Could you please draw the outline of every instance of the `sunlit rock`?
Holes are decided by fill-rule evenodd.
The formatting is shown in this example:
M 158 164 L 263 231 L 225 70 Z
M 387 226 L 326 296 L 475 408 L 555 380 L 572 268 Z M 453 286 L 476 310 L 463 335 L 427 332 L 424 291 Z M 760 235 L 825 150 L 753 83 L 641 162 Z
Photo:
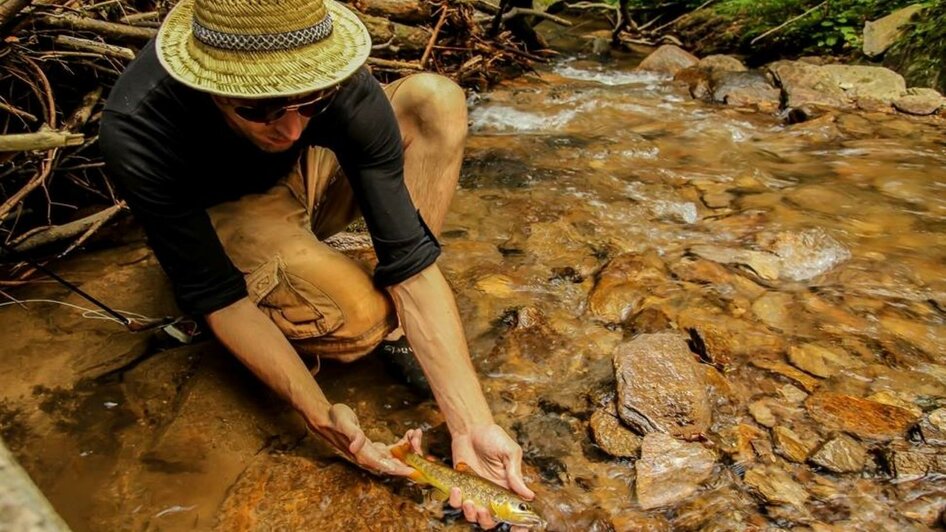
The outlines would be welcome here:
M 637 68 L 639 70 L 652 71 L 672 75 L 685 68 L 695 65 L 699 63 L 699 59 L 688 52 L 677 46 L 668 44 L 661 46 L 642 61 Z
M 729 208 L 735 199 L 735 195 L 728 192 L 716 192 L 702 195 L 702 199 L 705 205 L 710 208 L 717 209 Z
M 220 532 L 238 530 L 420 530 L 429 528 L 429 518 L 410 498 L 396 495 L 390 487 L 355 467 L 344 463 L 319 464 L 301 456 L 265 454 L 253 461 L 230 490 L 219 511 L 215 529 Z
M 868 400 L 901 408 L 910 412 L 919 417 L 923 415 L 923 410 L 913 402 L 910 397 L 906 394 L 889 390 L 883 390 L 869 395 L 865 398 Z
M 798 463 L 802 463 L 807 460 L 815 446 L 813 442 L 807 441 L 793 431 L 789 427 L 779 425 L 775 427 L 772 432 L 774 440 L 776 452 L 792 462 Z
M 767 432 L 753 425 L 744 423 L 723 428 L 719 433 L 719 448 L 728 455 L 732 457 L 733 462 L 743 467 L 749 464 L 758 462 L 757 457 L 762 458 L 759 449 L 763 449 L 769 444 Z
M 730 55 L 718 54 L 706 56 L 700 59 L 697 66 L 715 71 L 720 71 L 741 72 L 747 70 L 744 64 L 738 59 Z
M 777 421 L 771 410 L 769 408 L 766 400 L 758 400 L 751 403 L 748 408 L 750 413 L 755 421 L 761 425 L 769 428 L 774 427 Z
M 651 252 L 643 254 L 626 254 L 613 258 L 600 273 L 596 284 L 589 297 L 589 309 L 593 315 L 608 322 L 615 323 L 621 322 L 640 309 L 641 302 L 653 292 L 654 286 L 667 283 L 668 277 L 661 259 Z
M 930 115 L 945 107 L 946 107 L 946 98 L 934 89 L 928 88 L 909 88 L 903 95 L 893 101 L 893 105 L 897 110 L 908 114 L 922 116 Z
M 942 473 L 937 470 L 937 455 L 930 453 L 924 453 L 913 450 L 895 449 L 887 452 L 887 462 L 894 477 L 899 480 L 915 480 L 923 477 L 931 473 Z
M 724 486 L 703 492 L 675 508 L 673 523 L 675 530 L 713 530 L 722 531 L 751 529 L 753 523 L 757 523 L 761 517 L 758 512 L 756 500 L 742 489 L 737 489 L 732 486 Z M 643 529 L 634 532 L 643 532 L 647 529 Z
M 598 409 L 591 417 L 590 424 L 595 443 L 605 452 L 616 457 L 636 457 L 641 445 L 641 438 L 622 425 L 617 416 L 603 409 Z
M 793 329 L 795 316 L 793 314 L 794 299 L 791 294 L 780 292 L 768 292 L 752 303 L 752 310 L 757 319 L 766 325 L 777 330 L 790 331 Z
M 898 10 L 877 20 L 865 22 L 863 33 L 863 53 L 869 57 L 875 57 L 881 54 L 894 44 L 901 35 L 904 28 L 915 14 L 925 7 L 921 4 L 916 4 Z
M 705 432 L 711 420 L 710 403 L 705 384 L 705 374 L 687 345 L 687 338 L 680 333 L 666 333 L 642 335 L 617 347 L 613 356 L 617 381 L 618 400 L 617 404 L 619 418 L 640 433 L 663 432 L 688 439 L 697 437 Z
M 786 107 L 793 108 L 809 105 L 840 108 L 850 106 L 845 94 L 831 75 L 820 66 L 794 61 L 782 60 L 767 65 L 766 69 L 772 73 L 783 92 L 783 97 Z
M 787 504 L 797 507 L 803 506 L 809 495 L 802 485 L 795 481 L 789 473 L 774 465 L 768 466 L 758 466 L 746 471 L 744 481 L 756 491 L 766 502 L 774 504 Z
M 905 517 L 918 522 L 927 527 L 935 529 L 938 524 L 941 528 L 946 522 L 940 520 L 941 514 L 946 520 L 946 491 L 939 490 L 928 493 L 902 503 L 897 506 L 899 512 Z
M 821 67 L 831 76 L 833 80 L 844 92 L 847 97 L 856 102 L 863 99 L 882 102 L 888 106 L 906 91 L 906 83 L 902 75 L 883 67 L 859 65 L 826 65 Z
M 667 434 L 659 433 L 651 433 L 644 437 L 641 450 L 641 457 L 635 464 L 637 473 L 636 488 L 638 502 L 643 509 L 651 509 L 671 506 L 695 493 L 701 483 L 708 478 L 714 467 L 716 458 L 713 452 L 698 443 L 687 443 L 679 441 Z
M 778 388 L 779 394 L 783 398 L 789 403 L 793 403 L 795 404 L 800 403 L 808 397 L 808 393 L 791 384 L 784 384 Z
M 811 392 L 819 386 L 818 380 L 788 364 L 779 360 L 774 360 L 762 358 L 749 360 L 751 364 L 759 368 L 767 370 L 785 377 L 798 384 L 807 391 Z
M 912 319 L 907 319 L 891 314 L 886 314 L 880 317 L 880 324 L 884 330 L 902 340 L 931 355 L 938 356 L 946 356 L 946 325 L 935 323 L 925 323 Z
M 826 347 L 812 343 L 808 343 L 795 346 L 790 346 L 788 355 L 789 360 L 793 365 L 815 376 L 825 378 L 830 377 L 843 370 L 863 366 L 861 362 L 841 350 Z
M 773 235 L 765 235 L 759 239 L 761 246 L 779 257 L 780 264 L 779 273 L 782 278 L 798 281 L 806 280 L 825 273 L 851 257 L 849 250 L 821 229 L 817 228 L 799 232 L 783 232 Z
M 918 421 L 918 417 L 911 412 L 901 408 L 855 397 L 828 392 L 820 392 L 809 397 L 805 404 L 808 411 L 814 420 L 822 424 L 826 429 L 844 431 L 864 438 L 882 441 L 904 436 L 907 430 Z
M 712 101 L 738 107 L 751 107 L 763 112 L 774 113 L 780 108 L 781 91 L 773 86 L 766 75 L 758 71 L 736 72 L 724 72 L 716 71 L 710 76 Z
M 840 434 L 825 443 L 811 455 L 810 462 L 836 473 L 848 473 L 859 472 L 865 467 L 867 460 L 867 450 L 858 442 L 845 434 Z

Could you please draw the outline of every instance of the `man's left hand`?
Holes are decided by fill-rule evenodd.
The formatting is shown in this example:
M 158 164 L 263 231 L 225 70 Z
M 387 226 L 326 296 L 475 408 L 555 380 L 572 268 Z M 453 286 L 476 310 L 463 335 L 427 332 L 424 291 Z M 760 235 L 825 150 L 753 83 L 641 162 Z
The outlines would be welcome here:
M 527 487 L 522 477 L 521 468 L 522 451 L 519 445 L 499 426 L 494 423 L 473 428 L 468 434 L 454 437 L 452 445 L 454 464 L 464 463 L 480 476 L 505 487 L 527 500 L 534 499 L 534 492 Z M 470 500 L 464 500 L 460 488 L 453 488 L 450 493 L 449 504 L 455 508 L 462 508 L 465 517 L 468 521 L 477 523 L 484 529 L 494 528 L 497 524 L 486 507 L 476 507 Z M 524 530 L 514 526 L 513 530 Z

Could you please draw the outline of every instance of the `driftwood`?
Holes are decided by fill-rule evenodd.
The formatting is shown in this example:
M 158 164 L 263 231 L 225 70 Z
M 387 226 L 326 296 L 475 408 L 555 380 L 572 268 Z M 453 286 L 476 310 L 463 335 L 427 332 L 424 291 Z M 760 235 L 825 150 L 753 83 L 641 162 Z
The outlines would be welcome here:
M 418 24 L 429 23 L 432 15 L 432 9 L 429 3 L 418 0 L 355 0 L 352 5 L 359 11 L 369 15 L 386 18 L 392 21 L 408 24 Z
M 120 46 L 103 43 L 97 41 L 75 37 L 67 35 L 58 35 L 54 38 L 54 42 L 75 49 L 91 52 L 118 59 L 131 60 L 135 58 L 135 52 L 129 48 Z
M 431 33 L 423 29 L 394 22 L 384 18 L 366 14 L 358 13 L 359 18 L 364 23 L 374 43 L 385 43 L 385 50 L 397 53 L 423 52 L 430 37 Z
M 107 37 L 121 40 L 146 41 L 156 36 L 157 30 L 149 28 L 145 28 L 124 24 L 103 21 L 71 14 L 51 15 L 43 17 L 39 20 L 49 26 L 90 32 Z
M 40 247 L 85 234 L 102 226 L 126 207 L 124 201 L 114 205 L 92 215 L 61 225 L 42 228 L 12 242 L 12 247 L 19 252 L 25 252 Z

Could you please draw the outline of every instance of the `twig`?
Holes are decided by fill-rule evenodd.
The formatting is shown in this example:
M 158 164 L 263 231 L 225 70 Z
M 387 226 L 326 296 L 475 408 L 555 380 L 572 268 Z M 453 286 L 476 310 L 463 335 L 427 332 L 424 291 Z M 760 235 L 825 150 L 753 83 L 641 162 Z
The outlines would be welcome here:
M 41 170 L 23 187 L 18 191 L 7 199 L 0 207 L 0 218 L 2 218 L 13 208 L 22 201 L 23 198 L 38 187 L 44 184 L 45 180 L 50 174 L 53 167 L 52 162 L 56 155 L 57 149 L 53 148 L 45 160 L 43 161 Z
M 99 229 L 121 211 L 126 205 L 122 202 L 97 214 L 98 218 L 91 223 L 82 235 L 63 251 L 57 255 L 57 258 L 61 258 L 80 246 L 92 236 Z
M 3 110 L 12 114 L 28 120 L 32 122 L 37 122 L 38 118 L 34 115 L 30 113 L 0 101 L 0 110 Z
M 91 215 L 62 225 L 43 228 L 39 231 L 24 235 L 9 244 L 19 252 L 24 252 L 52 243 L 74 237 L 83 233 L 87 233 L 92 229 L 97 229 L 126 207 L 123 202 Z M 63 255 L 71 250 L 67 249 Z
M 809 9 L 800 15 L 797 16 L 784 22 L 780 25 L 767 31 L 751 40 L 750 45 L 754 44 L 758 41 L 780 30 L 794 22 L 804 17 L 823 6 L 828 2 L 826 0 Z
M 520 16 L 534 16 L 546 19 L 567 27 L 573 26 L 572 22 L 566 19 L 537 10 L 528 8 L 514 7 L 502 15 L 502 21 L 505 22 L 513 18 Z
M 446 19 L 448 12 L 448 6 L 445 2 L 442 7 L 440 16 L 434 28 L 430 38 L 419 62 L 421 69 L 425 67 L 427 61 L 434 45 L 435 45 L 439 33 Z
M 657 33 L 666 28 L 674 24 L 685 17 L 690 15 L 705 8 L 715 0 L 706 0 L 705 2 L 693 10 L 678 17 L 665 24 L 654 29 L 653 32 Z
M 417 62 L 410 62 L 391 60 L 369 57 L 366 62 L 371 65 L 375 65 L 384 68 L 388 68 L 398 70 L 398 69 L 403 70 L 405 69 L 410 70 L 423 70 Z
M 71 133 L 67 131 L 51 130 L 46 129 L 31 133 L 0 135 L 0 152 L 15 152 L 41 150 L 47 150 L 53 148 L 81 145 L 85 140 L 82 134 Z
M 160 19 L 160 14 L 156 11 L 152 11 L 150 12 L 138 13 L 127 15 L 121 18 L 120 21 L 125 24 L 134 25 L 141 23 L 145 23 L 158 22 Z
M 592 9 L 619 10 L 618 6 L 605 3 L 597 3 L 585 1 L 582 1 L 574 3 L 566 3 L 566 6 L 570 9 L 578 9 L 585 10 Z
M 130 49 L 125 47 L 103 43 L 96 41 L 65 35 L 57 35 L 54 39 L 55 43 L 70 47 L 75 49 L 93 52 L 106 56 L 113 57 L 118 59 L 131 60 L 135 59 L 135 53 Z
M 113 38 L 146 41 L 152 38 L 157 34 L 157 29 L 145 28 L 123 24 L 103 21 L 95 19 L 68 14 L 62 15 L 47 15 L 40 19 L 43 23 L 55 27 L 89 31 Z

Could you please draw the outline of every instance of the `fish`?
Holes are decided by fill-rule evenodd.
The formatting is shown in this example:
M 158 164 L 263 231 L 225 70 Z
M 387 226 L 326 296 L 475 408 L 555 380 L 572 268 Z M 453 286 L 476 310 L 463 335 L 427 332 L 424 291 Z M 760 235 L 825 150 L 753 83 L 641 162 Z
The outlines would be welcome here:
M 406 442 L 391 449 L 393 456 L 415 470 L 408 478 L 417 484 L 433 486 L 444 500 L 448 498 L 452 487 L 459 487 L 465 500 L 471 500 L 476 506 L 488 508 L 494 520 L 515 526 L 544 528 L 546 523 L 530 504 L 509 490 L 477 475 L 466 464 L 458 463 L 456 470 L 441 463 L 412 452 L 410 442 Z

